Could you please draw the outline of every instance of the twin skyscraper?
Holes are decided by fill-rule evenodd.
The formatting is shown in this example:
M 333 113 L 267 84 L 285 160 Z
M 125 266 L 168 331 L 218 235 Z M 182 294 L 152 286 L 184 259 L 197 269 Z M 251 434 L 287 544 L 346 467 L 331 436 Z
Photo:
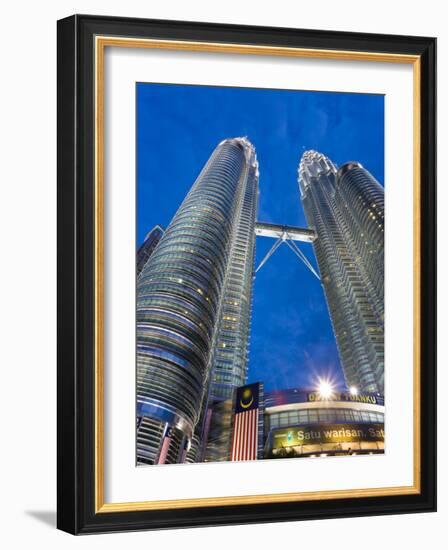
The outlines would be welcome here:
M 259 175 L 255 147 L 245 138 L 231 138 L 220 143 L 207 162 L 166 229 L 155 226 L 139 249 L 137 263 L 137 462 L 142 465 L 201 461 L 201 435 L 207 422 L 211 403 L 232 398 L 236 388 L 245 384 L 247 378 L 254 269 Z M 384 189 L 359 163 L 351 162 L 338 168 L 325 156 L 314 151 L 303 153 L 298 172 L 300 194 L 309 228 L 314 232 L 313 245 L 347 384 L 365 392 L 384 393 Z

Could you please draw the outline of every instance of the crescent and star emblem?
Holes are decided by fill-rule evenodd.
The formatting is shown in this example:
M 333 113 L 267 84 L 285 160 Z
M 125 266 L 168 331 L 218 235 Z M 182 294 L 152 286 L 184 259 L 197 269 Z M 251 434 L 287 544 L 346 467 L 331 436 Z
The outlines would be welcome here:
M 251 390 L 247 389 L 243 392 L 242 400 L 241 398 L 240 402 L 240 406 L 244 409 L 248 408 L 253 404 L 254 400 Z M 250 398 L 249 402 L 246 400 Z M 244 398 L 244 403 L 243 401 Z

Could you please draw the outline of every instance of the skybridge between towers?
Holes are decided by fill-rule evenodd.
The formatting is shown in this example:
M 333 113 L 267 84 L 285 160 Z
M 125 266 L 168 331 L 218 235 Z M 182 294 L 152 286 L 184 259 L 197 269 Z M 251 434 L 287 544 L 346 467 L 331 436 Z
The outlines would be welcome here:
M 320 276 L 295 242 L 297 241 L 309 243 L 313 243 L 316 238 L 314 230 L 307 228 L 303 228 L 285 225 L 274 224 L 262 222 L 255 223 L 255 235 L 277 239 L 254 272 L 257 273 L 282 244 L 286 244 L 290 249 L 305 265 L 313 274 L 320 281 Z

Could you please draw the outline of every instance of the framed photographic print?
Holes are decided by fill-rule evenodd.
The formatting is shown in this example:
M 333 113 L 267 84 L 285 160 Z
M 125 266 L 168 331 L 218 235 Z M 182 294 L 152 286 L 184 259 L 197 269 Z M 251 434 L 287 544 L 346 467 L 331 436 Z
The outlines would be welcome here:
M 436 507 L 435 278 L 435 39 L 427 38 L 74 15 L 58 22 L 58 527 L 73 534 L 431 511 Z

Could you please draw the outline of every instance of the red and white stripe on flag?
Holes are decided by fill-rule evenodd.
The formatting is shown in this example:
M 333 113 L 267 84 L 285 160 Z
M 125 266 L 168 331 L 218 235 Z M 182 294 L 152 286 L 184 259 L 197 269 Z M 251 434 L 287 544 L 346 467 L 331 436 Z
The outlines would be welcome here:
M 236 413 L 235 418 L 232 443 L 231 457 L 231 461 L 257 460 L 258 436 L 258 409 L 252 409 L 252 410 Z
M 170 448 L 171 439 L 170 435 L 165 435 L 164 439 L 163 440 L 160 452 L 157 462 L 159 464 L 164 464 L 168 454 L 169 446 Z

